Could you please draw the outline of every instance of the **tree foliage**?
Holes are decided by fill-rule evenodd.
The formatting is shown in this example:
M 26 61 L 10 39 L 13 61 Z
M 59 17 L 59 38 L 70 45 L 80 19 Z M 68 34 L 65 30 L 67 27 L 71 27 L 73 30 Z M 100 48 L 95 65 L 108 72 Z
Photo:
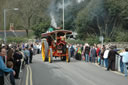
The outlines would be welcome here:
M 90 0 L 86 6 L 79 12 L 75 21 L 77 23 L 75 23 L 77 31 L 79 35 L 79 38 L 86 40 L 86 38 L 88 38 L 92 36 L 90 35 L 100 36 L 104 36 L 107 42 L 108 40 L 111 41 L 115 41 L 117 40 L 116 36 L 117 37 L 121 35 L 117 34 L 117 31 L 120 32 L 119 28 L 121 27 L 122 29 L 126 28 L 127 29 L 128 25 L 127 27 L 128 19 L 128 1 L 124 0 Z M 127 40 L 122 40 L 125 41 Z
M 47 31 L 50 25 L 50 22 L 48 21 L 44 21 L 40 23 L 33 26 L 32 29 L 33 30 L 36 37 L 37 38 L 41 38 L 41 34 Z
M 127 37 L 125 37 L 127 34 L 128 28 L 128 0 L 85 0 L 80 3 L 78 3 L 78 0 L 65 0 L 65 29 L 70 30 L 76 31 L 78 34 L 78 39 L 86 40 L 87 41 L 91 41 L 95 38 L 96 40 L 93 41 L 97 42 L 97 38 L 100 36 L 104 36 L 105 40 L 108 41 L 126 41 L 128 40 Z M 9 23 L 14 23 L 16 29 L 25 29 L 28 34 L 28 30 L 31 29 L 35 31 L 34 34 L 38 37 L 40 37 L 41 32 L 45 32 L 51 24 L 50 23 L 50 13 L 54 13 L 53 14 L 57 23 L 59 27 L 62 26 L 62 0 L 0 0 L 0 28 L 3 28 L 3 9 L 6 8 L 14 8 L 16 7 L 20 9 L 19 11 L 9 11 L 7 14 L 7 28 L 9 28 Z M 126 38 L 120 39 L 123 37 L 124 37 Z
M 31 30 L 31 27 L 36 24 L 40 22 L 42 18 L 47 17 L 49 17 L 46 14 L 47 8 L 48 10 L 48 5 L 50 0 L 5 0 L 5 1 L 3 0 L 4 3 L 5 4 L 0 7 L 8 9 L 17 8 L 18 8 L 20 9 L 16 12 L 12 11 L 8 11 L 7 16 L 7 25 L 8 25 L 7 27 L 9 28 L 9 24 L 12 23 L 16 24 L 15 25 L 15 29 L 22 29 L 26 30 L 27 35 L 28 37 L 28 31 Z M 3 21 L 3 16 L 0 17 L 2 18 L 1 21 Z M 3 11 L 2 9 L 1 11 Z M 1 12 L 0 14 L 1 16 Z

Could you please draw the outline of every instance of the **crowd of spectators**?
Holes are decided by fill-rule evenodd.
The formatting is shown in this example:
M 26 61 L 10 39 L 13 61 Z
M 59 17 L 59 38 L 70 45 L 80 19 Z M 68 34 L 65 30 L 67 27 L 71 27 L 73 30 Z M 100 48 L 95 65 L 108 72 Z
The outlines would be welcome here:
M 4 44 L 0 44 L 0 85 L 16 85 L 15 80 L 16 79 L 20 79 L 20 76 L 19 76 L 21 69 L 22 69 L 27 65 L 32 63 L 33 55 L 42 53 L 41 52 L 41 43 L 23 43 L 19 44 L 10 44 L 6 45 Z M 73 57 L 78 60 L 84 60 L 87 64 L 88 62 L 95 63 L 96 63 L 101 66 L 106 68 L 106 71 L 113 70 L 111 71 L 115 71 L 115 68 L 116 56 L 120 57 L 120 71 L 125 74 L 125 77 L 127 77 L 128 58 L 128 48 L 117 49 L 116 46 L 105 45 L 97 44 L 98 45 L 94 44 L 95 45 L 91 46 L 87 43 L 84 44 L 86 45 L 78 44 L 74 45 L 70 45 L 71 58 L 72 57 Z M 7 82 L 11 84 L 6 84 Z
M 128 48 L 126 48 L 118 49 L 116 46 L 112 45 L 106 45 L 96 44 L 98 45 L 94 44 L 95 45 L 91 46 L 87 43 L 85 43 L 85 45 L 80 44 L 70 45 L 71 58 L 72 57 L 73 57 L 78 60 L 85 60 L 85 62 L 97 63 L 99 65 L 107 69 L 106 70 L 106 71 L 113 70 L 111 71 L 115 71 L 115 67 L 116 57 L 118 56 L 120 60 L 120 69 L 121 73 L 124 73 L 125 75 L 125 77 L 127 77 L 127 73 L 128 61 Z
M 20 79 L 20 76 L 19 76 L 21 69 L 23 69 L 27 64 L 31 64 L 32 62 L 33 55 L 38 54 L 42 53 L 41 52 L 41 43 L 28 43 L 14 44 L 15 43 L 6 45 L 4 44 L 0 44 L 0 85 L 16 85 L 15 79 Z

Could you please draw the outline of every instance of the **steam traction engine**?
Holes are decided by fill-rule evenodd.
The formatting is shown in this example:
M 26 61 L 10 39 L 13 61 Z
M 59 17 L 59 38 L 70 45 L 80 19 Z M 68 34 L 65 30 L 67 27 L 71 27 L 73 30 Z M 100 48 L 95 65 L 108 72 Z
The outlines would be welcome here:
M 52 63 L 53 59 L 53 57 L 58 58 L 56 57 L 60 57 L 61 60 L 65 61 L 70 62 L 70 50 L 67 46 L 66 38 L 68 34 L 69 35 L 73 33 L 72 32 L 67 30 L 58 30 L 51 32 L 47 33 L 43 33 L 42 36 L 43 40 L 42 45 L 42 58 L 44 62 L 47 61 L 49 61 L 49 63 Z

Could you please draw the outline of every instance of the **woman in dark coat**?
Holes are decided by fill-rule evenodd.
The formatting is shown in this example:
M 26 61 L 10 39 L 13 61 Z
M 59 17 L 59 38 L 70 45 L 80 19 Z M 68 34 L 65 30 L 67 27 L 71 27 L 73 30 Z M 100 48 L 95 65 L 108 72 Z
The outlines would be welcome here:
M 16 73 L 15 78 L 18 79 L 19 79 L 20 66 L 21 64 L 22 55 L 18 49 L 16 49 L 13 56 L 14 58 L 14 69 Z
M 115 68 L 115 61 L 116 55 L 119 55 L 113 46 L 112 48 L 111 46 L 111 50 L 109 51 L 108 58 L 108 66 L 107 70 L 109 71 L 109 69 L 113 70 L 114 72 Z
M 32 48 L 29 48 L 30 56 L 29 63 L 32 63 L 33 53 Z

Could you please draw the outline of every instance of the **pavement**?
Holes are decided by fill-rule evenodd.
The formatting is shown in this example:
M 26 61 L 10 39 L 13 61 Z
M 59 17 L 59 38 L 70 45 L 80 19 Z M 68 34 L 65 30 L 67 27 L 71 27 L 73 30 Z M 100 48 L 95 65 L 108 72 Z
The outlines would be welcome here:
M 124 77 L 124 76 L 119 74 L 115 72 L 109 71 L 105 71 L 105 69 L 95 64 L 90 63 L 86 63 L 83 61 L 78 61 L 72 58 L 70 63 L 64 62 L 59 59 L 53 61 L 53 63 L 43 62 L 42 59 L 41 55 L 37 55 L 33 57 L 33 63 L 29 65 L 26 66 L 26 67 L 22 73 L 22 77 L 20 82 L 21 83 L 16 85 L 127 85 L 128 83 L 128 78 Z

